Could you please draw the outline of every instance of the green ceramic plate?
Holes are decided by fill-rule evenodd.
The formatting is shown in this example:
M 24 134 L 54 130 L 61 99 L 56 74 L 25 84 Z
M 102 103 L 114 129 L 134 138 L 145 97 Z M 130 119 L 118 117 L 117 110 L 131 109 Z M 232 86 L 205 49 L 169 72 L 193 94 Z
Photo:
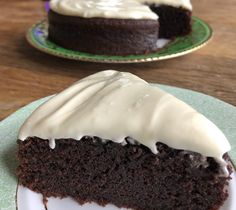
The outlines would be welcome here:
M 77 60 L 94 62 L 109 63 L 132 63 L 147 62 L 159 60 L 168 59 L 180 56 L 190 53 L 204 46 L 209 41 L 212 36 L 212 30 L 210 26 L 205 22 L 197 17 L 192 17 L 192 33 L 189 35 L 183 37 L 179 37 L 165 45 L 165 47 L 161 48 L 158 52 L 149 54 L 141 55 L 115 56 L 97 55 L 74 51 L 63 48 L 51 42 L 47 39 L 48 29 L 47 31 L 48 25 L 46 20 L 37 23 L 29 29 L 27 35 L 27 39 L 31 45 L 39 50 L 52 55 L 65 58 Z
M 0 210 L 16 210 L 15 198 L 16 194 L 17 180 L 15 175 L 17 163 L 16 158 L 16 150 L 17 146 L 16 142 L 18 130 L 24 121 L 32 112 L 36 108 L 41 104 L 48 99 L 48 97 L 36 101 L 22 108 L 4 120 L 0 122 Z M 161 88 L 170 93 L 174 95 L 180 99 L 186 102 L 210 119 L 224 132 L 231 144 L 232 148 L 229 154 L 234 164 L 236 165 L 236 107 L 214 98 L 200 93 L 189 90 L 168 86 L 160 85 L 160 89 Z

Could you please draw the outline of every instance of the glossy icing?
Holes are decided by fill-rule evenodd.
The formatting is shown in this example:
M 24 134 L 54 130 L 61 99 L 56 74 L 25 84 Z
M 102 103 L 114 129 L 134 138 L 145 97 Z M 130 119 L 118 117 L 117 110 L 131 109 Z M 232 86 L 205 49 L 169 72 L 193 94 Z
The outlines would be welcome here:
M 158 19 L 158 15 L 151 11 L 146 4 L 166 5 L 175 7 L 179 7 L 184 8 L 191 11 L 192 7 L 190 0 L 50 0 L 50 8 L 54 11 L 60 14 L 72 16 L 76 16 L 88 18 L 98 17 L 103 18 L 131 19 L 154 19 L 154 20 Z
M 185 103 L 173 96 L 155 86 L 151 85 L 138 77 L 130 73 L 111 70 L 107 70 L 94 74 L 79 81 L 60 93 L 56 95 L 46 102 L 33 112 L 20 129 L 19 139 L 24 141 L 27 137 L 36 136 L 45 139 L 50 139 L 50 145 L 54 147 L 56 139 L 65 138 L 71 138 L 79 140 L 85 135 L 96 136 L 116 142 L 124 144 L 125 138 L 129 137 L 136 140 L 135 141 L 148 147 L 153 153 L 157 154 L 156 143 L 160 142 L 164 143 L 171 147 L 200 153 L 203 155 L 222 160 L 222 155 L 230 150 L 230 144 L 224 135 L 212 122 Z
M 54 11 L 60 14 L 64 15 L 73 16 L 77 16 L 87 18 L 91 18 L 96 17 L 105 18 L 128 19 L 150 19 L 157 20 L 158 16 L 149 9 L 149 7 L 137 1 L 133 0 L 50 0 L 50 8 Z

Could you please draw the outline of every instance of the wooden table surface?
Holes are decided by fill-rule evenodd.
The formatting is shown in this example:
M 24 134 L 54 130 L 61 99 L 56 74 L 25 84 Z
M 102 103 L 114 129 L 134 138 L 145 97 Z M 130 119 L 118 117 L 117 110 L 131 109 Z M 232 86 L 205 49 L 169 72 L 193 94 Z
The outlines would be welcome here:
M 108 69 L 114 69 L 122 71 L 129 71 L 141 77 L 147 81 L 181 87 L 199 91 L 223 100 L 231 104 L 236 105 L 236 4 L 235 0 L 226 0 L 228 1 L 216 0 L 212 1 L 206 0 L 192 0 L 194 7 L 194 14 L 206 21 L 213 27 L 214 33 L 214 38 L 207 46 L 191 54 L 181 57 L 169 60 L 149 63 L 135 64 L 100 64 L 84 62 L 65 60 L 41 53 L 33 48 L 26 42 L 25 35 L 27 29 L 37 21 L 46 17 L 46 13 L 43 6 L 43 1 L 37 0 L 12 0 L 6 1 L 0 0 L 1 13 L 0 18 L 0 120 L 1 120 L 16 110 L 32 101 L 48 95 L 53 94 L 63 89 L 75 81 L 83 77 L 98 71 Z

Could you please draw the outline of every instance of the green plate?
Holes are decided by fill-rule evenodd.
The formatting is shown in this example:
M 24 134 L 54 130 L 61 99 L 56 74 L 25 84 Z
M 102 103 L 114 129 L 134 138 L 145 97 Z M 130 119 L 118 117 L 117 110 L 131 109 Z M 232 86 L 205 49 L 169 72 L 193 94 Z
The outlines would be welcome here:
M 0 122 L 0 210 L 16 210 L 15 198 L 16 194 L 17 180 L 16 175 L 15 177 L 17 164 L 16 157 L 16 152 L 17 146 L 16 142 L 18 131 L 20 127 L 25 120 L 32 112 L 35 109 L 41 104 L 46 101 L 50 97 L 48 97 L 36 101 L 20 109 L 4 120 Z M 174 95 L 180 99 L 186 102 L 197 110 L 202 113 L 216 124 L 225 134 L 230 142 L 232 148 L 229 153 L 232 161 L 236 166 L 236 107 L 219 100 L 210 96 L 205 95 L 201 93 L 169 86 L 159 85 L 159 87 L 168 92 Z
M 77 60 L 94 62 L 109 63 L 132 63 L 147 62 L 168 59 L 184 55 L 192 52 L 206 45 L 212 36 L 212 29 L 207 23 L 200 19 L 196 17 L 192 17 L 192 33 L 186 36 L 182 37 L 178 37 L 174 40 L 168 43 L 165 47 L 161 48 L 158 52 L 149 54 L 141 55 L 116 56 L 98 55 L 85 53 L 66 49 L 59 46 L 52 42 L 47 39 L 48 31 L 48 25 L 46 20 L 41 21 L 30 28 L 27 33 L 27 39 L 31 45 L 39 50 L 52 55 L 65 58 Z

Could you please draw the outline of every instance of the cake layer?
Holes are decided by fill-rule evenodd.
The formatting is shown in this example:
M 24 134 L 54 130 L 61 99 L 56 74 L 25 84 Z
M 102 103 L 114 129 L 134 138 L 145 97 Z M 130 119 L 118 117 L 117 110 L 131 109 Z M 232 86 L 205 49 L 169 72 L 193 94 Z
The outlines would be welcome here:
M 160 30 L 159 28 L 159 38 L 165 38 L 170 39 L 175 37 L 188 35 L 192 30 L 192 26 L 191 21 L 192 12 L 189 10 L 182 8 L 178 8 L 170 6 L 162 5 L 157 5 L 153 4 L 149 6 L 152 10 L 152 11 L 159 15 Z
M 48 147 L 48 141 L 37 138 L 29 138 L 24 141 L 18 141 L 19 147 L 18 156 L 20 163 L 17 172 L 20 184 L 25 186 L 48 197 L 49 196 L 63 197 L 70 196 L 82 204 L 86 202 L 94 201 L 101 205 L 111 203 L 119 207 L 125 207 L 137 210 L 181 210 L 185 209 L 198 210 L 216 210 L 221 206 L 228 195 L 225 187 L 229 181 L 229 177 L 222 176 L 222 172 L 220 166 L 213 158 L 208 158 L 196 153 L 180 150 L 173 149 L 161 143 L 157 143 L 158 154 L 154 154 L 144 146 L 130 144 L 128 140 L 126 146 L 110 141 L 105 141 L 97 137 L 84 137 L 79 141 L 68 139 L 59 139 L 54 150 Z M 227 163 L 227 155 L 224 155 L 225 160 Z
M 122 19 L 87 18 L 74 17 L 61 15 L 56 13 L 51 10 L 49 13 L 49 39 L 62 47 L 83 52 L 98 54 L 115 55 L 143 54 L 156 51 L 157 47 L 156 43 L 158 38 L 158 34 L 159 24 L 157 20 L 144 20 Z

